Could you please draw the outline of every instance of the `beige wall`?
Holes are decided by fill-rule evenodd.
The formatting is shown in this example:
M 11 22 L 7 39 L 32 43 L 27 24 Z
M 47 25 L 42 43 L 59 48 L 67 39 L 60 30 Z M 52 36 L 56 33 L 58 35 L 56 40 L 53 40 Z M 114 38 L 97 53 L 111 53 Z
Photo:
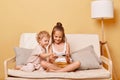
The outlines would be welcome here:
M 0 80 L 3 80 L 4 78 L 3 61 L 8 58 L 12 57 L 14 54 L 13 48 L 16 46 L 18 46 L 20 34 L 26 32 L 38 32 L 41 30 L 46 30 L 50 32 L 52 28 L 58 21 L 63 23 L 65 30 L 66 33 L 76 33 L 99 34 L 100 36 L 100 31 L 101 27 L 99 21 L 95 20 L 96 19 L 91 19 L 90 14 L 90 2 L 93 0 L 0 0 Z M 114 0 L 115 14 L 115 18 L 111 20 L 105 20 L 105 24 L 106 38 L 108 42 L 112 58 L 115 71 L 116 75 L 117 73 L 118 80 L 120 80 L 120 63 L 119 65 L 120 57 L 120 47 L 119 49 L 120 43 L 120 18 L 120 13 L 119 15 L 120 10 L 118 5 L 120 2 L 119 0 Z

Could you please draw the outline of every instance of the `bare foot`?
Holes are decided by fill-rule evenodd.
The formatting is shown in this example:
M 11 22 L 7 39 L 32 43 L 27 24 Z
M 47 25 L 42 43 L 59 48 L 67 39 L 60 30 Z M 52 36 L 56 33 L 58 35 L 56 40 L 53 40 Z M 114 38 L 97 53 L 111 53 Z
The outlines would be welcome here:
M 17 66 L 13 69 L 17 70 L 20 70 L 22 66 Z
M 20 70 L 20 67 L 15 67 L 14 69 L 16 70 Z
M 49 72 L 64 72 L 66 71 L 57 70 L 49 69 L 48 73 Z
M 51 69 L 46 69 L 47 72 L 55 72 L 55 70 Z

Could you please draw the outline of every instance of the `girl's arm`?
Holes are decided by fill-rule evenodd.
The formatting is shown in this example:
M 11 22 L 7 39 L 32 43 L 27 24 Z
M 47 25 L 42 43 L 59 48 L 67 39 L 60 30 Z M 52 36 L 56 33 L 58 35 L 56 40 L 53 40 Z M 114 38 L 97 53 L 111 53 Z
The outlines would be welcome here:
M 70 46 L 67 42 L 66 44 L 66 60 L 69 65 L 70 62 Z
M 53 54 L 51 53 L 41 53 L 40 56 L 42 58 L 46 58 L 51 56 Z
M 51 53 L 53 55 L 50 55 L 48 60 L 50 63 L 54 63 L 56 58 L 58 58 L 52 51 L 51 47 L 48 48 L 48 53 L 50 54 Z

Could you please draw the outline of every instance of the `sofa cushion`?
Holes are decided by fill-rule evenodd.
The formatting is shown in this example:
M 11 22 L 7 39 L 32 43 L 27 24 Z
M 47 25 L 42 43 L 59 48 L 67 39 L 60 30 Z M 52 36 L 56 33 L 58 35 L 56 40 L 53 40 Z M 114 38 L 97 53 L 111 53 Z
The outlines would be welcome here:
M 52 79 L 50 80 L 57 78 L 62 78 L 63 79 L 64 78 L 73 79 L 73 78 L 78 80 L 78 79 L 82 80 L 80 79 L 86 79 L 84 80 L 88 79 L 92 79 L 91 80 L 95 79 L 96 80 L 96 78 L 103 78 L 101 79 L 106 78 L 110 78 L 110 72 L 103 68 L 99 69 L 95 69 L 89 70 L 79 70 L 75 72 L 56 72 L 58 73 L 54 72 L 43 72 L 39 71 L 29 72 L 25 72 L 20 70 L 16 70 L 10 69 L 8 71 L 8 75 L 10 76 L 14 76 L 15 77 L 29 79 L 27 78 L 36 79 L 41 79 L 46 78 L 44 79 L 48 78 L 46 79 Z
M 79 69 L 90 69 L 101 68 L 101 64 L 100 66 L 101 61 L 97 56 L 92 45 L 90 45 L 86 47 L 77 51 L 73 52 L 71 56 L 74 62 L 75 61 L 80 61 L 81 65 Z
M 14 49 L 16 57 L 16 65 L 22 65 L 26 64 L 26 62 L 28 58 L 31 54 L 33 50 L 34 49 L 29 49 L 16 47 Z

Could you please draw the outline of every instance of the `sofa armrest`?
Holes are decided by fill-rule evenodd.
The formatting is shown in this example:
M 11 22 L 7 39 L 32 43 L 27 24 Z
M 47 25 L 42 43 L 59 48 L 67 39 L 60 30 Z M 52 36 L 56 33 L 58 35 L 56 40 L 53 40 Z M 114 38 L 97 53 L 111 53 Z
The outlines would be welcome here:
M 112 74 L 112 61 L 104 56 L 101 56 L 101 58 L 102 62 L 106 64 L 107 66 L 108 64 L 108 69 L 111 74 Z
M 9 65 L 15 63 L 16 59 L 15 58 L 17 57 L 13 56 L 15 57 L 12 57 L 4 61 L 4 65 L 5 77 L 6 79 L 8 76 L 8 69 Z
M 101 45 L 101 52 L 103 55 L 101 57 L 103 63 L 106 63 L 104 64 L 108 66 L 108 70 L 111 74 L 112 76 L 113 66 L 112 68 L 113 64 L 112 66 L 112 61 L 110 53 L 108 46 L 108 45 L 107 41 L 103 43 L 101 42 L 100 41 Z M 107 57 L 104 56 L 104 53 L 106 53 Z

